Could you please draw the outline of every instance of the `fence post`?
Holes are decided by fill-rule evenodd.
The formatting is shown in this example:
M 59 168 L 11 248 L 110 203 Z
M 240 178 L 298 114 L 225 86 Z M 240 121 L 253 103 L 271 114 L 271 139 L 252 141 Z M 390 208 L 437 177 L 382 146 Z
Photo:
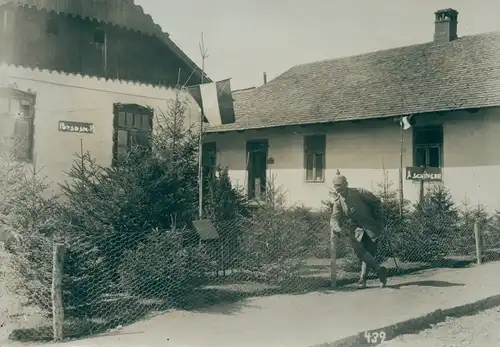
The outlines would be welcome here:
M 482 264 L 483 256 L 483 251 L 482 238 L 480 226 L 478 222 L 474 222 L 474 232 L 476 248 L 477 264 L 480 265 Z
M 260 178 L 256 178 L 255 181 L 255 200 L 260 201 L 261 197 L 261 182 Z
M 335 234 L 333 230 L 330 230 L 330 277 L 331 287 L 336 289 L 337 271 L 336 261 L 337 255 L 337 239 Z
M 54 244 L 53 249 L 53 260 L 52 283 L 52 296 L 53 318 L 53 333 L 55 341 L 61 341 L 63 338 L 64 312 L 62 292 L 63 265 L 64 263 L 65 246 L 62 244 Z

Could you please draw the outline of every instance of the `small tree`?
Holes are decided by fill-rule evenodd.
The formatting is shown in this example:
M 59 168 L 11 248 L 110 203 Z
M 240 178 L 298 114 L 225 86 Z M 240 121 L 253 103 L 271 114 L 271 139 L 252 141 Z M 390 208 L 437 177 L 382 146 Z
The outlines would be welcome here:
M 490 228 L 492 220 L 482 205 L 472 206 L 466 199 L 462 204 L 459 214 L 459 227 L 451 245 L 450 246 L 453 255 L 469 255 L 471 256 L 475 254 L 475 247 L 474 224 L 477 222 L 482 230 L 487 232 Z
M 401 259 L 405 261 L 426 262 L 443 259 L 450 251 L 450 246 L 453 239 L 457 235 L 459 214 L 457 209 L 448 190 L 442 184 L 431 188 L 426 195 L 422 204 L 415 206 L 414 211 L 409 217 L 409 222 L 407 231 L 398 238 L 398 243 L 395 247 Z
M 36 306 L 47 314 L 51 308 L 50 292 L 51 288 L 52 258 L 52 248 L 53 242 L 61 238 L 60 226 L 57 219 L 58 205 L 56 198 L 49 193 L 50 186 L 35 166 L 30 167 L 18 161 L 13 154 L 15 147 L 4 143 L 0 162 L 2 197 L 0 204 L 2 231 L 7 239 L 6 250 L 11 254 L 9 266 L 13 272 L 12 281 L 15 281 L 16 292 L 26 299 L 29 304 Z
M 248 221 L 248 228 L 243 235 L 242 246 L 242 258 L 241 262 L 243 269 L 273 283 L 280 283 L 298 276 L 301 266 L 307 255 L 307 237 L 304 231 L 304 221 L 293 217 L 286 205 L 286 195 L 282 188 L 275 185 L 274 177 L 270 177 L 263 202 L 254 211 L 253 215 Z

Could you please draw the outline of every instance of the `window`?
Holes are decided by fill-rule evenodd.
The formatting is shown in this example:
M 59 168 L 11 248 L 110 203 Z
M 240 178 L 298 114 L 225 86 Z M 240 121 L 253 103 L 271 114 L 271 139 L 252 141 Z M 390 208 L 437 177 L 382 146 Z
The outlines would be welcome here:
M 59 24 L 56 16 L 50 16 L 47 20 L 46 30 L 48 34 L 58 35 L 59 31 Z
M 324 182 L 325 160 L 326 135 L 314 135 L 312 136 L 306 136 L 304 139 L 305 159 L 306 181 L 311 182 Z
M 94 43 L 101 44 L 105 44 L 106 38 L 106 34 L 103 28 L 97 28 L 94 32 Z
M 27 161 L 31 161 L 33 158 L 34 134 L 34 115 L 35 95 L 30 92 L 24 92 L 12 87 L 0 88 L 0 128 L 1 136 L 5 136 L 11 138 L 15 156 L 18 160 Z
M 217 165 L 216 143 L 214 142 L 203 143 L 202 150 L 203 177 L 207 178 L 211 178 L 215 177 Z
M 148 150 L 152 149 L 151 148 L 149 140 L 152 132 L 153 111 L 149 108 L 133 104 L 114 104 L 114 125 L 113 148 L 113 159 L 114 163 L 118 162 L 135 146 L 139 146 Z
M 32 160 L 33 139 L 34 119 L 31 113 L 31 106 L 29 102 L 30 101 L 20 100 L 20 112 L 16 114 L 15 122 L 14 127 L 14 137 L 16 141 L 16 145 L 15 152 L 17 158 L 21 160 Z
M 437 168 L 442 167 L 443 163 L 442 157 L 443 135 L 443 130 L 442 126 L 433 126 L 431 127 L 418 127 L 414 128 L 413 138 L 414 160 L 414 166 L 421 167 L 433 167 Z

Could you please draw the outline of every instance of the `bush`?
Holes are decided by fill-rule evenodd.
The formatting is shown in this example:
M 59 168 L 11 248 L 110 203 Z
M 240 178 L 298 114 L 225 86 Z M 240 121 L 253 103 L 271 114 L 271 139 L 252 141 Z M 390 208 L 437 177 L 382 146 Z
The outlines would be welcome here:
M 499 249 L 500 247 L 500 211 L 496 210 L 490 219 L 490 224 L 489 222 L 488 227 L 485 231 L 484 236 L 484 244 L 486 249 L 490 248 Z
M 141 298 L 150 298 L 166 300 L 170 306 L 176 306 L 183 305 L 197 287 L 203 284 L 207 273 L 212 267 L 205 249 L 201 246 L 184 246 L 185 233 L 174 230 L 163 231 L 156 229 L 149 234 L 134 250 L 125 251 L 123 258 L 119 267 L 120 283 L 125 292 Z
M 401 232 L 396 239 L 395 249 L 397 249 L 397 254 L 402 261 L 419 262 L 426 262 L 443 259 L 450 252 L 450 244 L 457 235 L 459 214 L 457 209 L 448 190 L 444 187 L 439 185 L 430 189 L 427 193 L 421 205 L 415 206 L 413 212 L 409 214 L 406 224 L 406 232 Z
M 481 230 L 487 232 L 491 223 L 491 219 L 488 215 L 483 206 L 479 205 L 475 207 L 471 206 L 466 200 L 459 211 L 459 223 L 456 234 L 453 238 L 450 246 L 450 250 L 453 255 L 457 255 L 472 256 L 476 254 L 475 245 L 474 225 L 477 221 Z
M 303 263 L 310 255 L 310 246 L 314 239 L 311 223 L 304 216 L 311 216 L 303 209 L 299 208 L 291 209 L 286 207 L 285 194 L 281 187 L 275 187 L 273 178 L 269 179 L 264 202 L 253 211 L 253 215 L 247 220 L 247 228 L 242 238 L 242 259 L 241 263 L 244 270 L 249 272 L 256 276 L 260 276 L 263 280 L 274 283 L 279 283 L 298 276 Z M 316 228 L 321 229 L 320 224 Z
M 76 316 L 92 319 L 102 313 L 102 303 L 122 289 L 132 290 L 133 282 L 140 286 L 133 292 L 138 295 L 150 295 L 145 290 L 146 283 L 162 285 L 166 288 L 156 288 L 159 295 L 181 303 L 182 292 L 188 295 L 190 290 L 186 283 L 191 279 L 203 280 L 207 269 L 204 249 L 200 250 L 198 236 L 193 232 L 192 221 L 198 217 L 198 134 L 182 124 L 185 109 L 182 102 L 178 99 L 173 101 L 164 115 L 160 111 L 158 125 L 150 139 L 152 150 L 136 147 L 121 161 L 112 166 L 99 166 L 91 155 L 83 149 L 76 155 L 71 169 L 67 172 L 69 180 L 60 186 L 63 197 L 60 205 L 52 199 L 42 198 L 42 184 L 20 181 L 17 185 L 7 184 L 18 194 L 5 201 L 16 201 L 15 211 L 3 209 L 0 220 L 9 219 L 9 229 L 23 237 L 12 246 L 16 263 L 27 296 L 38 301 L 37 305 L 48 315 L 51 311 L 50 298 L 52 259 L 52 246 L 54 241 L 64 242 L 67 248 L 64 267 L 63 294 L 66 317 L 70 320 Z M 217 221 L 236 219 L 245 214 L 245 204 L 238 192 L 231 187 L 227 173 L 222 170 L 212 183 L 217 188 L 211 198 L 218 201 L 214 217 Z M 152 274 L 164 274 L 175 277 L 175 283 L 152 278 Z M 178 232 L 165 232 L 172 229 L 172 222 Z M 204 195 L 206 205 L 210 198 L 208 193 Z M 223 237 L 230 237 L 228 231 Z
M 220 237 L 219 241 L 211 247 L 210 253 L 217 262 L 220 269 L 224 270 L 229 268 L 233 268 L 239 265 L 240 258 L 241 238 L 245 230 L 245 219 L 250 216 L 250 209 L 242 191 L 232 186 L 227 168 L 223 169 L 219 167 L 215 177 L 205 177 L 204 192 L 204 198 L 205 216 L 211 220 L 215 227 Z
M 52 246 L 54 242 L 60 240 L 61 234 L 57 217 L 58 207 L 56 199 L 48 193 L 49 186 L 36 168 L 30 169 L 16 159 L 12 154 L 14 150 L 10 145 L 3 143 L 0 161 L 0 182 L 1 188 L 0 213 L 0 229 L 6 238 L 5 249 L 10 253 L 9 262 L 6 266 L 12 273 L 9 281 L 15 282 L 15 294 L 23 296 L 27 300 L 27 304 L 36 306 L 48 314 L 52 308 L 50 297 L 52 274 Z

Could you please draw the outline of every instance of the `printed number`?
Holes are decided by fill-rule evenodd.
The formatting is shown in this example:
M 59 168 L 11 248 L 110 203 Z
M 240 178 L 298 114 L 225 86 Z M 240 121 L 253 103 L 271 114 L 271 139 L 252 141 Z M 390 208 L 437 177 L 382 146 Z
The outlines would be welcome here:
M 375 332 L 371 333 L 369 332 L 365 332 L 365 337 L 368 343 L 382 343 L 384 342 L 386 338 L 386 333 L 383 331 L 379 331 L 381 332 Z

